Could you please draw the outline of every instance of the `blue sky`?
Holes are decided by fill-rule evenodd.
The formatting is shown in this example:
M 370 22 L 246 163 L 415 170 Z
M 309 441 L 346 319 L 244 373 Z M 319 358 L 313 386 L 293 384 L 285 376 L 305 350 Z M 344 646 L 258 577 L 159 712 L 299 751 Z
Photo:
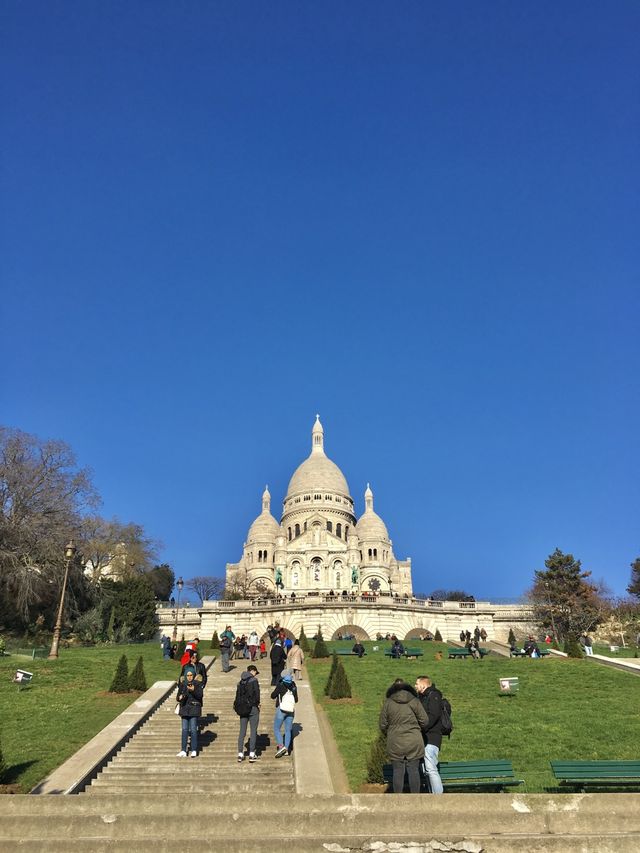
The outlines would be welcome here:
M 0 420 L 7 425 L 68 442 L 93 473 L 106 515 L 141 523 L 165 544 L 162 555 L 182 576 L 223 573 L 225 562 L 237 560 L 267 481 L 277 516 L 290 475 L 308 453 L 315 412 L 322 414 L 327 454 L 343 469 L 360 513 L 367 480 L 401 558 L 413 557 L 415 590 L 460 586 L 482 598 L 516 598 L 555 546 L 571 552 L 621 594 L 640 550 L 638 262 L 640 7 L 636 2 L 276 3 L 170 2 L 6 2 L 2 4 L 1 108 L 3 117 L 0 222 L 2 309 Z

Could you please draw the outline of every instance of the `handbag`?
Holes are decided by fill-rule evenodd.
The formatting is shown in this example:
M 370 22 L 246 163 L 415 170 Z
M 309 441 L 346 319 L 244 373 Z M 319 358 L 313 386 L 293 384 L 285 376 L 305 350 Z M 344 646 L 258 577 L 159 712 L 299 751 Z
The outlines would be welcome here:
M 175 714 L 179 716 L 180 714 L 180 710 L 181 706 L 179 702 L 175 704 L 174 713 Z
M 281 697 L 279 705 L 280 709 L 281 710 L 286 713 L 291 713 L 295 711 L 295 698 L 293 693 L 291 690 L 287 690 L 287 692 Z

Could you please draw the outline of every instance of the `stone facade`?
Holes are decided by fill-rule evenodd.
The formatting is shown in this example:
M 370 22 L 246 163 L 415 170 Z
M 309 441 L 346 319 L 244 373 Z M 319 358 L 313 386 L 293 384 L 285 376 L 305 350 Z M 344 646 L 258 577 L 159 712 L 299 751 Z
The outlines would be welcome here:
M 324 452 L 324 430 L 317 415 L 312 431 L 311 453 L 294 472 L 289 484 L 280 523 L 271 515 L 271 495 L 266 487 L 262 497 L 262 511 L 249 528 L 241 559 L 226 566 L 227 589 L 236 590 L 249 598 L 271 595 L 276 592 L 287 596 L 329 593 L 332 589 L 336 594 L 396 594 L 402 597 L 412 595 L 411 560 L 397 560 L 385 523 L 375 511 L 373 493 L 367 483 L 364 513 L 356 520 L 354 503 L 344 474 Z

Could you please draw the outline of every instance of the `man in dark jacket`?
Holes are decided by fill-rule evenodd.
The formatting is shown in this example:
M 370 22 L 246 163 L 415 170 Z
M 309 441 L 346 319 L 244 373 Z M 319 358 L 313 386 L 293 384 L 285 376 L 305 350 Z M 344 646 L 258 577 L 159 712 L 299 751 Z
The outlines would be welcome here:
M 256 746 L 257 734 L 260 712 L 260 687 L 257 677 L 259 673 L 255 665 L 249 665 L 246 671 L 242 673 L 240 683 L 236 691 L 236 700 L 239 694 L 246 696 L 247 708 L 235 709 L 240 718 L 240 727 L 238 741 L 238 761 L 242 762 L 244 758 L 244 744 L 248 724 L 250 728 L 249 751 L 249 763 L 256 762 Z
M 387 750 L 393 766 L 393 793 L 402 793 L 404 787 L 405 769 L 408 774 L 410 793 L 420 793 L 419 763 L 424 751 L 422 733 L 428 728 L 429 720 L 415 690 L 401 679 L 397 679 L 386 692 L 386 699 L 381 710 L 379 721 L 379 728 L 386 736 Z
M 429 719 L 429 726 L 423 734 L 424 740 L 424 761 L 425 771 L 429 779 L 430 791 L 434 794 L 443 794 L 443 786 L 438 770 L 439 752 L 442 740 L 441 716 L 442 712 L 442 693 L 437 689 L 428 676 L 420 676 L 416 679 L 415 686 L 418 696 Z
M 365 649 L 363 645 L 360 641 L 356 641 L 352 649 L 352 653 L 357 655 L 360 659 L 365 653 Z
M 270 651 L 271 671 L 272 676 L 271 681 L 271 685 L 274 686 L 278 683 L 279 678 L 285 667 L 287 655 L 284 646 L 284 641 L 279 636 L 273 644 Z

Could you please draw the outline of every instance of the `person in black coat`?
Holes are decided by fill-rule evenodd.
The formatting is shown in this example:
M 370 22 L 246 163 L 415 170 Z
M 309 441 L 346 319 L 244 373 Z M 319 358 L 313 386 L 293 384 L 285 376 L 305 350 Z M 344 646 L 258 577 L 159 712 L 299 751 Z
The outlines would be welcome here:
M 182 729 L 181 751 L 177 755 L 181 757 L 187 757 L 187 744 L 190 737 L 190 757 L 197 757 L 198 741 L 198 721 L 202 710 L 203 686 L 195 681 L 195 674 L 193 668 L 187 668 L 185 675 L 185 682 L 178 686 L 177 700 L 179 707 L 179 716 L 181 717 Z
M 287 653 L 284 647 L 284 640 L 279 638 L 273 643 L 270 651 L 271 669 L 272 678 L 271 679 L 271 685 L 274 686 L 278 683 L 278 680 L 285 667 L 287 655 Z
M 357 640 L 352 649 L 352 653 L 357 655 L 360 659 L 365 653 L 365 649 L 361 642 Z
M 442 711 L 442 694 L 431 681 L 429 677 L 423 675 L 416 678 L 415 687 L 419 698 L 429 719 L 429 727 L 423 732 L 424 744 L 424 763 L 425 771 L 428 777 L 431 794 L 443 794 L 443 788 L 442 781 L 438 771 L 439 751 L 441 747 L 442 737 L 441 717 Z

